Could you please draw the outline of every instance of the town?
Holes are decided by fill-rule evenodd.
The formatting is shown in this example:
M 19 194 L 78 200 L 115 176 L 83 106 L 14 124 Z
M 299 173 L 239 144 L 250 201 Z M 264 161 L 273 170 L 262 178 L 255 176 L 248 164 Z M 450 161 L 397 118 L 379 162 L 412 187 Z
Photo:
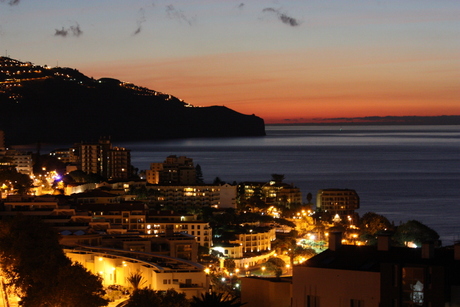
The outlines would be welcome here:
M 6 132 L 0 131 L 0 216 L 2 224 L 38 220 L 55 231 L 65 256 L 99 278 L 102 287 L 101 296 L 111 306 L 134 306 L 135 297 L 151 293 L 182 294 L 181 306 L 204 306 L 205 301 L 213 299 L 231 306 L 437 306 L 460 306 L 460 245 L 443 246 L 436 231 L 415 220 L 396 225 L 383 216 L 373 212 L 358 214 L 361 199 L 355 190 L 336 187 L 327 187 L 304 196 L 296 185 L 284 183 L 284 174 L 272 174 L 263 182 L 224 182 L 217 177 L 212 183 L 204 183 L 202 166 L 194 163 L 193 158 L 171 154 L 162 161 L 151 161 L 150 169 L 138 171 L 131 164 L 131 150 L 114 146 L 110 138 L 102 137 L 97 141 L 76 143 L 68 148 L 58 148 L 45 154 L 19 151 L 5 145 Z M 1 306 L 13 306 L 20 301 L 19 293 L 7 288 L 9 275 L 4 273 Z

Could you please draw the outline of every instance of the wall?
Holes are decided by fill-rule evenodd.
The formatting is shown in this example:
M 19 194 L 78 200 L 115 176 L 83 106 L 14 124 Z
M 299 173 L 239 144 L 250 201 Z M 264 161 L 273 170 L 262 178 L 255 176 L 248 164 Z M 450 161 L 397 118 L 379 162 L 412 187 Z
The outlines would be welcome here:
M 319 302 L 316 306 L 327 307 L 333 307 L 350 306 L 351 299 L 363 301 L 360 306 L 371 307 L 379 307 L 380 293 L 380 273 L 376 272 L 370 272 L 330 269 L 317 268 L 301 266 L 295 266 L 293 269 L 293 279 L 292 292 L 293 294 L 292 307 L 302 307 L 307 306 L 306 301 L 307 294 L 318 298 Z
M 291 307 L 291 283 L 289 279 L 282 279 L 278 281 L 272 278 L 260 278 L 248 277 L 246 278 L 242 278 L 241 283 L 241 302 L 246 303 L 245 307 L 259 307 L 263 306 L 286 307 Z

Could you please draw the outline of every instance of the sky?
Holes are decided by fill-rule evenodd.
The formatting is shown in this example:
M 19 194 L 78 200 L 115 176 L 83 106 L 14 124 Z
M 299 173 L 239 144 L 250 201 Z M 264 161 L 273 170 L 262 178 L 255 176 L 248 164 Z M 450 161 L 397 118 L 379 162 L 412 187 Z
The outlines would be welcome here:
M 110 77 L 173 95 L 195 106 L 223 105 L 244 114 L 254 114 L 263 118 L 266 123 L 301 123 L 333 118 L 377 116 L 423 116 L 460 115 L 460 0 L 320 0 L 274 1 L 194 0 L 129 0 L 0 0 L 0 55 L 35 64 L 76 68 L 85 75 L 96 78 Z

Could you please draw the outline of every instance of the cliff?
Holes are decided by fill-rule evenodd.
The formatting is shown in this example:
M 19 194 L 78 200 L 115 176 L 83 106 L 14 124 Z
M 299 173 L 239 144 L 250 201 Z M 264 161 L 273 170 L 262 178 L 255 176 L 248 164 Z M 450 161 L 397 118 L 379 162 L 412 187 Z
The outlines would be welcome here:
M 150 140 L 164 138 L 215 137 L 253 136 L 265 135 L 264 120 L 254 115 L 245 115 L 222 106 L 204 107 L 194 107 L 173 96 L 110 78 L 96 80 L 83 75 L 78 70 L 58 67 L 54 68 L 43 67 L 3 57 L 0 60 L 0 130 L 4 130 L 9 144 L 24 144 L 36 142 L 61 142 L 78 141 L 86 139 L 96 139 L 100 136 L 110 136 L 118 141 Z

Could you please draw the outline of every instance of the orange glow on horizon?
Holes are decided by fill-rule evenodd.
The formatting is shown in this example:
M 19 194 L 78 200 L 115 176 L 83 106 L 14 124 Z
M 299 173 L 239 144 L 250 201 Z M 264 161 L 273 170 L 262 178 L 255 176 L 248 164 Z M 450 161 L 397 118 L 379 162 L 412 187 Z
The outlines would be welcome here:
M 223 105 L 243 114 L 254 114 L 264 119 L 265 123 L 316 122 L 322 118 L 345 118 L 375 116 L 423 116 L 460 115 L 460 110 L 458 85 L 455 77 L 456 71 L 451 69 L 447 59 L 401 57 L 397 63 L 383 58 L 380 62 L 369 59 L 363 61 L 351 51 L 343 53 L 338 60 L 328 54 L 312 53 L 312 61 L 305 61 L 301 52 L 293 52 L 289 54 L 267 53 L 262 55 L 250 52 L 199 56 L 177 59 L 165 59 L 149 62 L 134 60 L 127 64 L 103 62 L 80 69 L 85 74 L 96 78 L 111 77 L 173 95 L 195 106 Z

